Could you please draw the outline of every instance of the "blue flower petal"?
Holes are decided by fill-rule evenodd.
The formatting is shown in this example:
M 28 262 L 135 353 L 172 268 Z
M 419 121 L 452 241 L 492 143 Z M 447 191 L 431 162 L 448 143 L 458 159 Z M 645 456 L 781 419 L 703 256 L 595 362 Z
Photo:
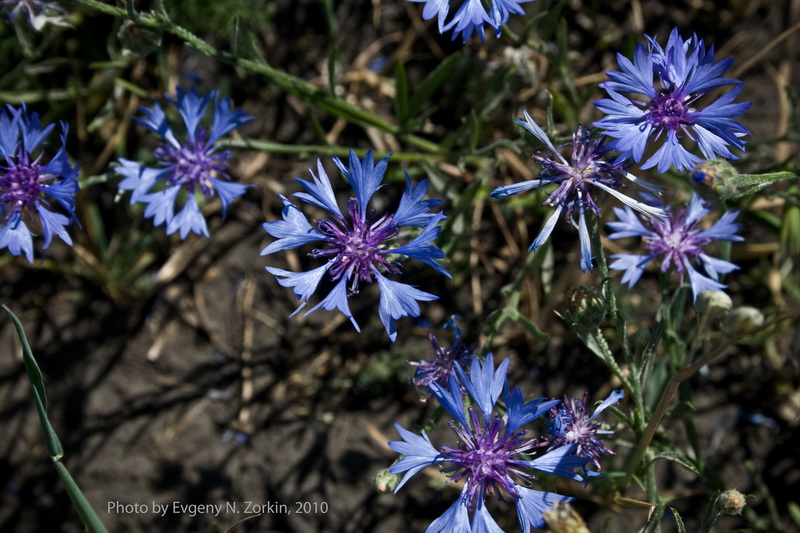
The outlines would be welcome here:
M 544 492 L 530 489 L 523 487 L 517 487 L 520 493 L 520 497 L 516 502 L 517 514 L 521 529 L 523 533 L 530 533 L 531 528 L 543 528 L 545 524 L 543 517 L 543 512 L 552 508 L 555 503 L 562 502 L 569 502 L 575 499 L 550 492 Z
M 23 252 L 29 263 L 33 263 L 33 246 L 32 235 L 19 214 L 14 214 L 0 229 L 0 249 L 7 248 L 12 255 L 19 256 Z
M 430 526 L 427 528 L 425 533 L 462 533 L 470 531 L 470 527 L 468 509 L 466 498 L 466 486 L 456 501 L 445 513 L 432 522 Z
M 375 277 L 378 283 L 380 290 L 379 315 L 392 342 L 396 341 L 397 333 L 394 320 L 407 316 L 417 317 L 420 313 L 418 301 L 432 301 L 438 299 L 438 297 L 417 289 L 410 285 L 390 280 L 376 272 Z
M 194 195 L 190 193 L 187 197 L 185 204 L 179 213 L 167 221 L 167 234 L 170 235 L 178 230 L 181 239 L 185 239 L 190 231 L 197 234 L 202 234 L 209 237 L 206 221 L 198 206 Z

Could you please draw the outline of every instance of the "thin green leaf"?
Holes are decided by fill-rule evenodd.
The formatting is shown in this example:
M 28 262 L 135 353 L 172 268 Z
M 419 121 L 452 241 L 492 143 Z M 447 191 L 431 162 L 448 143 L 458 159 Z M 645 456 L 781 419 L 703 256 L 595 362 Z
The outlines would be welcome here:
M 17 316 L 8 308 L 4 304 L 3 308 L 9 313 L 23 348 L 23 360 L 29 380 L 31 383 L 37 410 L 40 420 L 48 453 L 54 460 L 60 459 L 63 455 L 63 449 L 57 436 L 51 425 L 47 416 L 47 404 L 43 378 L 39 367 L 33 355 L 23 327 Z
M 89 533 L 107 533 L 107 530 L 96 514 L 65 466 L 60 461 L 56 461 L 55 464 L 56 469 L 75 508 Z
M 53 460 L 57 471 L 69 496 L 89 533 L 107 533 L 106 529 L 80 490 L 78 486 L 66 468 L 60 460 L 63 456 L 63 449 L 58 438 L 47 417 L 47 407 L 42 375 L 40 369 L 33 356 L 23 327 L 17 316 L 5 304 L 3 308 L 9 313 L 23 348 L 23 359 L 30 382 L 49 454 Z
M 684 455 L 677 452 L 660 452 L 653 457 L 653 462 L 660 459 L 671 461 L 694 473 L 698 474 L 699 472 L 694 462 Z

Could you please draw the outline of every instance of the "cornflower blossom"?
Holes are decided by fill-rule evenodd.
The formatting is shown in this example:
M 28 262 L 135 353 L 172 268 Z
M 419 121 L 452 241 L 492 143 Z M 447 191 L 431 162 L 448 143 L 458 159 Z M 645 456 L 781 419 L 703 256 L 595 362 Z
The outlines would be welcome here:
M 55 3 L 38 0 L 0 0 L 0 10 L 7 15 L 11 23 L 14 23 L 18 17 L 24 18 L 31 27 L 37 31 L 41 31 L 46 24 L 50 24 L 65 27 L 71 26 L 66 20 L 66 14 L 65 10 Z
M 560 405 L 552 408 L 549 415 L 548 432 L 552 437 L 549 441 L 551 450 L 566 445 L 577 444 L 575 455 L 587 458 L 600 471 L 601 467 L 599 460 L 600 456 L 605 453 L 615 455 L 597 436 L 614 434 L 609 430 L 602 430 L 602 423 L 595 421 L 596 417 L 608 407 L 615 404 L 625 396 L 622 390 L 612 392 L 595 410 L 593 414 L 587 418 L 586 405 L 588 398 L 588 393 L 584 394 L 582 401 L 576 398 L 568 399 L 566 395 Z
M 177 87 L 175 101 L 165 94 L 166 100 L 177 108 L 186 128 L 187 141 L 180 142 L 168 123 L 164 112 L 157 102 L 152 109 L 140 108 L 145 117 L 136 117 L 137 123 L 162 137 L 162 141 L 154 151 L 159 167 L 152 168 L 121 157 L 116 172 L 125 177 L 118 185 L 119 189 L 132 191 L 131 204 L 142 202 L 147 204 L 144 214 L 147 218 L 152 217 L 155 226 L 166 225 L 168 235 L 178 231 L 182 240 L 191 232 L 209 237 L 206 221 L 197 202 L 199 195 L 208 203 L 216 193 L 221 201 L 223 218 L 230 203 L 245 192 L 247 186 L 230 182 L 227 167 L 231 154 L 229 150 L 221 149 L 217 142 L 221 137 L 254 118 L 241 111 L 232 111 L 230 98 L 220 98 L 218 90 L 201 97 L 193 87 L 188 93 Z M 200 124 L 213 97 L 213 116 L 210 128 Z M 182 201 L 184 206 L 175 214 L 176 204 Z
M 379 316 L 391 340 L 395 340 L 397 335 L 395 320 L 405 316 L 420 316 L 419 301 L 433 301 L 438 297 L 406 284 L 390 279 L 383 274 L 398 275 L 402 273 L 399 257 L 404 255 L 421 261 L 449 278 L 451 274 L 436 261 L 445 257 L 445 253 L 432 244 L 441 231 L 439 224 L 445 217 L 442 213 L 430 213 L 430 209 L 440 204 L 442 200 L 432 199 L 423 200 L 428 184 L 426 179 L 413 187 L 406 172 L 406 187 L 395 213 L 386 212 L 379 216 L 374 209 L 367 208 L 374 194 L 381 186 L 390 155 L 375 164 L 370 150 L 361 161 L 351 150 L 348 167 L 337 156 L 332 159 L 355 191 L 355 198 L 348 199 L 345 212 L 339 209 L 330 180 L 320 160 L 316 161 L 318 176 L 309 168 L 313 181 L 296 179 L 307 192 L 295 193 L 295 197 L 329 212 L 332 218 L 314 221 L 314 227 L 296 206 L 283 196 L 282 220 L 264 223 L 263 228 L 277 240 L 266 247 L 260 254 L 265 255 L 322 240 L 325 247 L 314 249 L 308 254 L 313 258 L 326 260 L 323 265 L 306 272 L 297 273 L 266 266 L 282 286 L 292 288 L 300 303 L 293 316 L 306 306 L 326 273 L 335 285 L 321 302 L 306 312 L 304 317 L 321 307 L 327 310 L 337 309 L 349 318 L 356 330 L 360 329 L 349 308 L 348 298 L 358 293 L 362 285 L 377 282 L 380 291 Z M 401 229 L 408 226 L 423 228 L 415 237 L 398 247 L 389 247 L 406 233 Z
M 528 249 L 534 251 L 546 242 L 553 230 L 556 222 L 562 214 L 578 229 L 581 246 L 580 266 L 583 271 L 592 270 L 592 254 L 589 234 L 584 212 L 590 209 L 595 216 L 600 217 L 600 210 L 592 195 L 592 190 L 596 189 L 611 195 L 649 217 L 657 218 L 665 215 L 663 210 L 632 199 L 617 190 L 627 186 L 623 180 L 628 180 L 653 193 L 660 194 L 661 188 L 644 182 L 627 172 L 624 164 L 610 162 L 606 157 L 605 137 L 594 137 L 591 132 L 581 127 L 573 135 L 571 160 L 567 161 L 558 151 L 545 132 L 536 123 L 524 109 L 525 121 L 514 120 L 541 141 L 555 156 L 535 154 L 532 159 L 543 168 L 536 179 L 499 187 L 491 192 L 491 196 L 499 198 L 517 194 L 552 183 L 559 185 L 542 204 L 556 208 Z M 578 219 L 577 224 L 572 217 L 577 211 Z
M 619 221 L 607 223 L 614 232 L 607 238 L 641 237 L 649 253 L 645 255 L 617 254 L 610 256 L 615 260 L 608 268 L 625 271 L 621 281 L 632 288 L 640 278 L 650 260 L 661 259 L 661 272 L 666 272 L 672 265 L 677 270 L 682 284 L 687 273 L 695 301 L 700 293 L 706 290 L 720 291 L 727 286 L 717 282 L 719 274 L 726 274 L 739 268 L 730 262 L 712 257 L 703 252 L 703 247 L 714 241 L 744 241 L 743 237 L 734 234 L 740 229 L 740 224 L 734 222 L 739 212 L 729 211 L 723 214 L 717 222 L 707 229 L 702 229 L 701 220 L 710 213 L 701 197 L 695 193 L 687 207 L 669 213 L 669 217 L 663 221 L 646 220 L 644 225 L 630 209 L 614 209 Z M 700 262 L 707 275 L 701 274 L 692 264 Z
M 632 62 L 621 54 L 617 56 L 621 71 L 606 72 L 611 81 L 600 84 L 610 97 L 593 103 L 608 116 L 593 124 L 615 140 L 610 142 L 610 148 L 620 152 L 619 161 L 631 158 L 638 163 L 642 159 L 648 141 L 661 143 L 659 149 L 640 167 L 646 169 L 657 165 L 658 172 L 663 173 L 673 166 L 680 171 L 694 167 L 702 160 L 682 146 L 681 140 L 684 136 L 696 142 L 705 158 L 712 159 L 718 156 L 736 159 L 728 147 L 744 150 L 744 142 L 740 138 L 750 132 L 734 118 L 748 110 L 751 103 L 731 103 L 741 91 L 742 83 L 738 80 L 720 77 L 734 61 L 730 58 L 714 63 L 714 48 L 706 49 L 704 42 L 695 35 L 684 41 L 674 28 L 664 50 L 653 37 L 646 36 L 648 47 L 638 44 Z M 708 106 L 700 107 L 696 103 L 710 91 L 728 85 L 734 85 L 730 90 Z M 638 100 L 643 95 L 647 100 Z
M 70 246 L 72 242 L 65 228 L 75 217 L 75 203 L 74 196 L 78 190 L 78 165 L 72 166 L 66 153 L 67 123 L 61 122 L 60 148 L 47 164 L 43 163 L 44 151 L 39 149 L 56 126 L 52 124 L 43 128 L 36 113 L 28 113 L 23 103 L 19 109 L 9 105 L 0 114 L 0 200 L 0 249 L 7 248 L 15 257 L 23 253 L 29 262 L 33 263 L 33 234 L 29 225 L 35 229 L 37 217 L 44 239 L 43 250 L 48 247 L 54 234 Z M 53 201 L 62 207 L 68 216 L 52 211 Z
M 419 436 L 395 424 L 402 440 L 389 442 L 389 446 L 403 457 L 388 469 L 391 474 L 404 474 L 395 491 L 399 490 L 412 476 L 429 466 L 436 465 L 449 477 L 448 482 L 463 482 L 463 488 L 455 503 L 428 527 L 427 533 L 470 531 L 474 532 L 501 531 L 485 505 L 487 497 L 494 495 L 501 501 L 512 500 L 516 505 L 517 516 L 523 532 L 545 526 L 541 513 L 557 502 L 573 501 L 573 498 L 529 488 L 536 479 L 536 470 L 580 481 L 584 480 L 573 470 L 584 466 L 588 459 L 572 455 L 578 445 L 567 445 L 535 457 L 542 446 L 536 438 L 528 438 L 523 426 L 544 414 L 558 404 L 558 400 L 539 399 L 525 403 L 519 387 L 510 392 L 506 374 L 509 358 L 505 359 L 495 371 L 492 355 L 488 354 L 483 364 L 474 358 L 468 377 L 458 366 L 457 371 L 472 405 L 465 412 L 461 384 L 451 375 L 447 388 L 433 381 L 429 386 L 438 402 L 455 419 L 449 424 L 460 444 L 456 447 L 450 446 L 434 447 L 424 430 Z M 502 415 L 494 410 L 502 394 L 505 409 Z
M 456 377 L 456 365 L 466 369 L 468 364 L 475 356 L 476 347 L 467 345 L 463 340 L 462 331 L 455 322 L 455 316 L 444 324 L 443 328 L 452 328 L 454 332 L 454 338 L 451 347 L 439 345 L 437 338 L 431 333 L 428 335 L 434 350 L 435 356 L 434 360 L 408 361 L 409 365 L 417 367 L 412 382 L 415 387 L 427 389 L 432 381 L 446 388 L 450 376 Z
M 480 0 L 462 0 L 456 12 L 448 22 L 448 17 L 452 3 L 447 0 L 408 0 L 412 2 L 424 3 L 423 14 L 423 19 L 428 20 L 436 17 L 440 34 L 453 30 L 452 41 L 461 35 L 465 43 L 475 30 L 483 43 L 485 40 L 484 28 L 487 23 L 495 28 L 496 37 L 501 36 L 501 27 L 508 21 L 510 13 L 524 15 L 526 11 L 519 5 L 534 0 L 489 0 L 489 12 Z

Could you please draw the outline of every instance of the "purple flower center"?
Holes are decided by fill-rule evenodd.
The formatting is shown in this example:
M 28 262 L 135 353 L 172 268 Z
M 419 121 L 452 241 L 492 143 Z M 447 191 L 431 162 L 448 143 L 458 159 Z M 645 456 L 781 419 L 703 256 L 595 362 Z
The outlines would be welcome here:
M 662 223 L 651 223 L 648 219 L 648 223 L 657 236 L 647 235 L 642 238 L 647 248 L 653 255 L 663 255 L 661 268 L 662 272 L 667 271 L 671 264 L 674 264 L 682 280 L 684 273 L 684 262 L 694 258 L 703 252 L 702 247 L 710 243 L 710 238 L 696 235 L 702 231 L 696 227 L 697 220 L 687 224 L 686 219 L 686 208 L 670 216 Z
M 685 97 L 679 89 L 668 90 L 664 89 L 656 97 L 646 105 L 650 110 L 647 120 L 658 129 L 667 129 L 671 131 L 675 131 L 687 125 L 691 125 L 693 121 L 689 116 L 691 109 L 688 104 L 697 99 L 700 95 Z
M 601 430 L 602 424 L 594 421 L 586 416 L 586 402 L 589 396 L 585 393 L 582 401 L 574 398 L 570 402 L 566 396 L 560 404 L 552 409 L 550 414 L 551 420 L 548 426 L 548 431 L 553 437 L 550 443 L 550 449 L 566 445 L 577 444 L 576 455 L 589 458 L 596 467 L 600 470 L 599 457 L 604 453 L 615 454 L 605 446 L 602 440 L 597 439 L 597 434 L 609 434 L 613 432 Z
M 462 448 L 443 447 L 440 451 L 449 458 L 450 465 L 442 468 L 442 472 L 450 476 L 450 481 L 458 481 L 466 476 L 467 492 L 467 501 L 473 502 L 478 493 L 488 496 L 495 494 L 503 502 L 505 494 L 517 500 L 520 496 L 515 479 L 525 484 L 531 483 L 535 478 L 526 471 L 525 463 L 515 457 L 535 447 L 536 443 L 532 440 L 525 440 L 525 430 L 510 434 L 506 430 L 506 424 L 497 414 L 493 414 L 491 420 L 484 429 L 481 418 L 474 409 L 470 409 L 469 414 L 473 431 L 457 426 L 451 421 L 451 427 L 461 442 Z
M 41 168 L 37 160 L 30 162 L 28 158 L 28 154 L 20 150 L 17 155 L 15 162 L 11 162 L 0 177 L 0 204 L 10 207 L 12 211 L 19 212 L 41 200 L 41 193 L 44 187 L 42 181 Z
M 439 346 L 435 336 L 428 334 L 436 355 L 433 361 L 408 362 L 418 368 L 412 380 L 415 387 L 428 387 L 433 381 L 447 388 L 449 375 L 456 376 L 455 368 L 456 364 L 466 369 L 468 363 L 474 356 L 475 348 L 466 345 L 458 335 L 452 346 L 453 347 Z
M 544 205 L 551 206 L 562 205 L 568 207 L 565 215 L 569 216 L 577 206 L 581 212 L 588 207 L 596 216 L 600 216 L 600 210 L 592 197 L 589 185 L 600 183 L 618 190 L 622 185 L 621 180 L 615 175 L 622 171 L 622 166 L 609 163 L 604 157 L 607 150 L 603 144 L 605 138 L 592 138 L 591 133 L 580 126 L 573 137 L 571 163 L 553 159 L 548 156 L 534 155 L 533 159 L 544 167 L 539 177 L 560 183 L 556 190 L 545 200 Z
M 210 200 L 214 193 L 213 183 L 208 178 L 219 176 L 226 176 L 227 162 L 231 154 L 226 150 L 217 153 L 214 145 L 207 145 L 208 132 L 207 128 L 200 128 L 194 142 L 188 142 L 177 149 L 172 145 L 166 142 L 160 144 L 154 152 L 164 165 L 173 169 L 166 178 L 169 186 L 182 186 L 192 193 L 196 185 L 200 187 L 205 197 Z
M 399 265 L 385 259 L 382 255 L 384 251 L 383 244 L 399 233 L 399 226 L 390 215 L 384 215 L 377 220 L 373 210 L 366 217 L 362 217 L 358 200 L 350 197 L 347 204 L 349 216 L 349 221 L 336 215 L 333 220 L 325 219 L 317 223 L 319 232 L 325 236 L 329 248 L 323 250 L 315 249 L 310 253 L 310 257 L 331 257 L 332 264 L 328 270 L 332 280 L 336 281 L 344 275 L 351 280 L 350 291 L 352 295 L 358 292 L 360 282 L 372 283 L 374 279 L 373 273 L 379 264 L 387 272 L 393 274 L 400 273 Z

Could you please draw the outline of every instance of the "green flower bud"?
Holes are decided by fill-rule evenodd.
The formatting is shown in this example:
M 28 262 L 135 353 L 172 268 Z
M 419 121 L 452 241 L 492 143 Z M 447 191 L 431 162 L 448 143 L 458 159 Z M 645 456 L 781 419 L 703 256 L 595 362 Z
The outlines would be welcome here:
M 606 304 L 604 298 L 595 290 L 589 287 L 577 286 L 572 286 L 567 291 L 564 298 L 565 312 L 565 317 L 568 323 L 576 328 L 584 330 L 590 330 L 598 327 L 605 317 L 606 311 Z
M 739 175 L 733 166 L 725 160 L 719 159 L 713 159 L 702 162 L 693 170 L 692 175 L 695 190 L 706 200 L 729 199 L 733 197 L 737 194 L 738 190 L 736 182 Z
M 703 198 L 710 201 L 735 199 L 753 194 L 776 182 L 796 178 L 798 174 L 788 171 L 784 171 L 760 174 L 739 174 L 731 164 L 724 160 L 718 159 L 703 161 L 692 172 L 693 183 L 696 190 Z
M 373 480 L 374 485 L 379 493 L 386 493 L 393 492 L 399 483 L 401 478 L 400 476 L 389 473 L 388 469 L 383 469 L 376 474 Z

